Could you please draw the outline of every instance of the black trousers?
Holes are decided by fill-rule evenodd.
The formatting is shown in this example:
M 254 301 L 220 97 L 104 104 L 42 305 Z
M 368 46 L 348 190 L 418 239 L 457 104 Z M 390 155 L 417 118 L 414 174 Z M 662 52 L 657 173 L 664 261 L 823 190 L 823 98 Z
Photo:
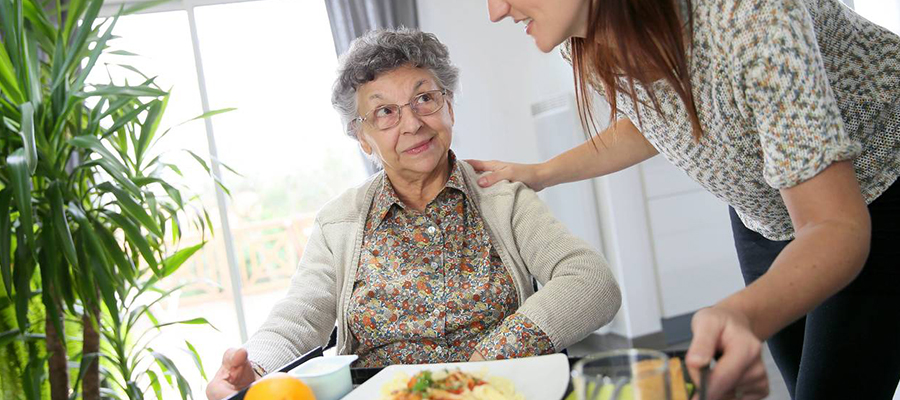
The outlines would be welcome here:
M 792 398 L 801 400 L 824 399 L 861 399 L 870 400 L 891 399 L 900 381 L 900 181 L 897 181 L 884 193 L 869 205 L 872 224 L 872 238 L 870 254 L 861 273 L 853 282 L 803 317 L 771 337 L 767 343 Z M 734 209 L 730 209 L 733 233 L 744 281 L 748 285 L 764 274 L 789 241 L 771 241 L 745 227 L 736 215 Z

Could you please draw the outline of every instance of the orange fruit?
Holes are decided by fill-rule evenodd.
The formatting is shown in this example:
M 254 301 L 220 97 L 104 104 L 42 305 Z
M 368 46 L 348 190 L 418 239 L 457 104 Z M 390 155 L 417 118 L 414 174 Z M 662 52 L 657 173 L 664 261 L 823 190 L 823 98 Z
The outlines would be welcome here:
M 310 388 L 298 378 L 282 372 L 275 372 L 267 375 L 259 381 L 254 383 L 247 392 L 244 398 L 246 400 L 315 400 L 315 396 Z

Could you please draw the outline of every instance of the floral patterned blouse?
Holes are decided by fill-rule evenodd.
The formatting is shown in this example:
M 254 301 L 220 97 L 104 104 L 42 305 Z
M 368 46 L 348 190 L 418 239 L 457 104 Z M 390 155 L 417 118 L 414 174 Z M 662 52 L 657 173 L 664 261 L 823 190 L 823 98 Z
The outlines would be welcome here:
M 422 213 L 404 206 L 387 178 L 379 190 L 367 217 L 359 267 L 350 301 L 349 328 L 358 346 L 354 351 L 360 357 L 356 365 L 362 367 L 378 367 L 393 364 L 431 363 L 467 361 L 477 349 L 487 360 L 553 353 L 554 349 L 548 336 L 523 315 L 515 313 L 520 303 L 512 278 L 496 252 L 480 215 L 467 199 L 468 194 L 459 168 L 451 152 L 452 173 L 444 188 Z

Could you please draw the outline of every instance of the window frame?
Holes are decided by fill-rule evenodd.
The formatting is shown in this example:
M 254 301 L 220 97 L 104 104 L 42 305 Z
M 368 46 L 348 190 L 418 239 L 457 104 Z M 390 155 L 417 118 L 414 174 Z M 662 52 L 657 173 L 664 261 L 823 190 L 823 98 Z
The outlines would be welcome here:
M 195 15 L 195 8 L 205 6 L 261 1 L 263 0 L 181 0 L 162 3 L 137 12 L 136 14 L 145 14 L 178 11 L 185 11 L 187 14 L 197 80 L 203 114 L 210 112 L 209 99 Z M 249 339 L 242 293 L 242 282 L 228 212 L 229 205 L 227 200 L 227 196 L 220 184 L 213 183 L 221 227 L 219 233 L 223 239 L 226 251 L 226 258 L 230 276 L 233 304 L 237 318 L 241 342 L 245 343 Z M 212 118 L 205 118 L 204 121 L 210 160 L 210 168 L 214 181 L 225 183 L 219 159 Z M 109 0 L 102 6 L 98 16 L 107 18 L 115 16 L 121 8 L 147 3 L 149 1 L 121 0 Z

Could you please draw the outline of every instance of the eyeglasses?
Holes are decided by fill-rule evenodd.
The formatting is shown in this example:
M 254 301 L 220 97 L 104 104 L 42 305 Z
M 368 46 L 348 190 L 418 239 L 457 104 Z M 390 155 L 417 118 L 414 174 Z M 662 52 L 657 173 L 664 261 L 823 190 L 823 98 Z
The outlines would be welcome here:
M 409 106 L 413 113 L 420 117 L 433 114 L 442 109 L 445 102 L 445 97 L 448 91 L 443 89 L 427 91 L 416 95 L 407 103 L 402 105 L 392 104 L 382 105 L 370 111 L 364 116 L 357 117 L 354 121 L 367 123 L 371 127 L 380 130 L 386 130 L 394 127 L 399 124 L 401 117 L 401 111 L 403 107 Z

